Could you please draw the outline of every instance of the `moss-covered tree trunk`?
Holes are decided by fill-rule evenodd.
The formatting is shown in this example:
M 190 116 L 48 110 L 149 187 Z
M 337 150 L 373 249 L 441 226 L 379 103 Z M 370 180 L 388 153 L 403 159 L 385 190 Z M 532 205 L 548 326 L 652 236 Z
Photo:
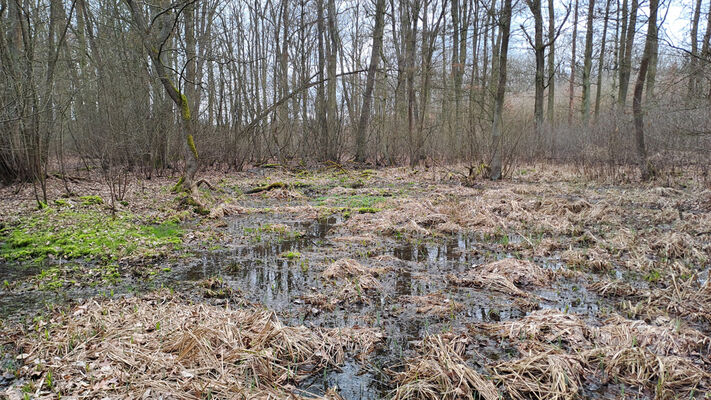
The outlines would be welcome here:
M 156 22 L 158 29 L 157 34 L 151 31 L 153 24 L 149 27 L 140 8 L 131 0 L 125 0 L 131 12 L 132 18 L 141 35 L 143 44 L 148 53 L 155 71 L 168 95 L 180 111 L 181 128 L 184 146 L 185 171 L 177 186 L 183 188 L 194 196 L 193 200 L 197 201 L 197 183 L 195 179 L 198 168 L 198 154 L 194 139 L 194 123 L 187 97 L 173 82 L 168 75 L 168 70 L 164 65 L 161 59 L 164 45 L 170 36 L 175 25 L 170 18 L 170 13 L 165 12 L 161 14 Z

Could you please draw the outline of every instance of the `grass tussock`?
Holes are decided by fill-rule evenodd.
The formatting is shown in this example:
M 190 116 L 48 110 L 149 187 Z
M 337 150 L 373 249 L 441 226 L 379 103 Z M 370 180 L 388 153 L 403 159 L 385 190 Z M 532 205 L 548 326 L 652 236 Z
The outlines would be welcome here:
M 407 361 L 404 371 L 394 373 L 394 380 L 397 386 L 393 393 L 392 400 L 404 400 L 408 399 L 429 400 L 479 399 L 494 400 L 501 398 L 493 383 L 468 365 L 463 358 L 468 340 L 465 336 L 456 336 L 452 334 L 427 336 L 419 346 L 418 355 Z
M 628 348 L 622 347 L 605 347 L 588 352 L 591 362 L 604 365 L 605 381 L 613 380 L 654 391 L 656 399 L 687 398 L 695 398 L 693 394 L 702 394 L 708 389 L 711 376 L 708 371 L 701 368 L 689 359 L 676 356 L 660 356 L 645 348 L 635 347 Z
M 375 268 L 365 266 L 350 258 L 343 258 L 332 263 L 320 274 L 323 279 L 330 280 L 338 283 L 339 287 L 335 297 L 336 303 L 347 303 L 370 302 L 373 298 L 365 294 L 382 291 L 382 285 L 377 277 L 385 272 L 387 268 Z
M 425 314 L 434 315 L 443 318 L 450 317 L 456 312 L 460 311 L 465 307 L 460 303 L 456 302 L 441 294 L 437 293 L 430 294 L 421 296 L 409 295 L 400 296 L 399 300 L 404 303 L 410 303 L 416 305 L 416 312 L 420 314 Z
M 590 339 L 594 334 L 591 329 L 578 315 L 563 313 L 557 310 L 547 309 L 534 311 L 521 319 L 508 321 L 497 324 L 483 324 L 482 327 L 500 337 L 504 337 L 514 340 L 533 340 L 551 343 L 565 342 L 576 348 L 589 345 Z
M 75 308 L 68 313 L 55 316 L 47 325 L 19 336 L 25 365 L 19 372 L 31 381 L 32 390 L 40 395 L 89 398 L 117 397 L 122 398 L 162 398 L 185 399 L 218 398 L 301 398 L 294 385 L 306 377 L 342 363 L 349 351 L 366 356 L 383 336 L 371 329 L 321 330 L 283 325 L 273 312 L 264 310 L 223 308 L 205 305 L 192 304 L 170 295 L 160 293 L 148 297 L 89 303 Z
M 519 400 L 529 399 L 550 400 L 575 399 L 579 397 L 579 393 L 582 386 L 581 379 L 584 372 L 585 361 L 582 357 L 561 352 L 556 349 L 550 349 L 543 351 L 538 351 L 516 360 L 501 363 L 492 367 L 497 382 L 506 389 L 511 398 Z
M 554 276 L 552 271 L 542 268 L 529 261 L 509 258 L 498 261 L 473 267 L 462 276 L 458 276 L 450 275 L 448 278 L 451 283 L 457 286 L 474 287 L 484 288 L 514 296 L 525 297 L 531 296 L 531 294 L 522 290 L 521 288 L 530 287 L 538 287 L 547 285 L 551 283 Z
M 707 354 L 711 349 L 711 339 L 699 331 L 685 325 L 681 320 L 662 317 L 657 318 L 651 325 L 641 320 L 628 320 L 618 315 L 614 315 L 604 322 L 603 326 L 596 330 L 596 343 L 601 346 L 609 346 L 623 348 L 640 347 L 649 349 L 656 354 L 685 356 Z

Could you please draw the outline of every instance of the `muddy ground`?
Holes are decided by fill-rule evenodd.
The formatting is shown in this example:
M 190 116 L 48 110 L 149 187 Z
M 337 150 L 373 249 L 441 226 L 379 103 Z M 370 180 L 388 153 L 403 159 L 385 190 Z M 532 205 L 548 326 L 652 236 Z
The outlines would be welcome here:
M 711 248 L 711 189 L 697 176 L 670 176 L 645 184 L 586 179 L 561 166 L 519 168 L 509 180 L 463 185 L 457 168 L 291 171 L 280 168 L 257 168 L 237 174 L 212 173 L 213 190 L 201 189 L 211 214 L 201 216 L 170 191 L 171 178 L 136 182 L 116 211 L 136 225 L 162 228 L 125 245 L 63 255 L 61 242 L 42 258 L 40 244 L 12 239 L 23 228 L 28 236 L 39 235 L 27 218 L 54 211 L 37 210 L 29 188 L 3 188 L 2 237 L 5 260 L 0 262 L 3 369 L 0 390 L 8 398 L 60 397 L 275 398 L 290 396 L 356 399 L 405 398 L 708 398 L 711 387 L 711 285 L 709 275 Z M 61 233 L 63 212 L 101 214 L 88 224 L 100 224 L 112 215 L 103 185 L 89 177 L 73 182 L 73 196 L 63 196 L 61 182 L 50 182 L 57 200 L 48 208 L 60 210 L 41 221 Z M 250 358 L 208 361 L 243 330 L 263 334 L 267 326 L 278 331 L 279 343 L 254 338 L 230 347 L 232 353 L 265 355 L 258 364 Z M 161 353 L 162 370 L 151 372 L 138 366 Z M 126 361 L 139 347 L 147 356 Z M 185 346 L 187 336 L 204 345 Z M 138 331 L 145 341 L 133 343 Z M 174 339 L 182 345 L 165 348 Z M 100 196 L 101 202 L 80 196 Z

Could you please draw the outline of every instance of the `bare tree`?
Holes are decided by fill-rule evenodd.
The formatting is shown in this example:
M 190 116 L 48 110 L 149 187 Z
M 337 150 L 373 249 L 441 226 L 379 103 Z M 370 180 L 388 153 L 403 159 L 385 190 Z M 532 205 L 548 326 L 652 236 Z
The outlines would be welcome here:
M 642 97 L 650 61 L 653 55 L 657 32 L 656 25 L 659 0 L 649 0 L 650 8 L 647 33 L 644 50 L 641 61 L 638 75 L 635 86 L 633 100 L 633 107 L 635 131 L 635 141 L 639 167 L 643 181 L 646 180 L 651 176 L 652 170 L 647 161 L 647 152 L 645 144 L 644 125 L 644 117 L 642 107 Z
M 512 14 L 512 0 L 504 0 L 503 8 L 499 19 L 501 42 L 499 54 L 498 69 L 498 80 L 494 108 L 494 116 L 492 124 L 492 134 L 493 152 L 491 166 L 490 179 L 494 180 L 498 180 L 502 178 L 502 129 L 503 120 L 502 115 L 506 89 L 507 73 L 508 51 L 510 35 L 510 30 Z
M 589 119 L 590 109 L 590 103 L 591 81 L 590 77 L 592 69 L 593 34 L 593 21 L 595 6 L 595 0 L 588 0 L 588 10 L 586 30 L 586 39 L 584 53 L 583 76 L 582 101 L 582 115 L 583 121 L 586 125 Z
M 356 161 L 361 162 L 365 161 L 365 147 L 366 131 L 371 112 L 371 108 L 376 71 L 378 66 L 382 49 L 383 41 L 385 6 L 385 0 L 376 0 L 375 13 L 375 24 L 373 34 L 373 42 L 365 89 L 363 95 L 363 103 L 356 135 Z

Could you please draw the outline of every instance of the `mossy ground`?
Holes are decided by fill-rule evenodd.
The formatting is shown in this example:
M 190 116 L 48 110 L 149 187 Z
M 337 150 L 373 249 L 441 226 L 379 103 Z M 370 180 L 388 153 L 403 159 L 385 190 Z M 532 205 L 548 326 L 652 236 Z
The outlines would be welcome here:
M 65 259 L 82 258 L 109 261 L 115 261 L 129 256 L 152 257 L 163 254 L 168 250 L 180 246 L 182 231 L 178 225 L 172 222 L 157 224 L 148 224 L 141 222 L 137 216 L 128 212 L 121 212 L 113 216 L 106 211 L 87 207 L 80 207 L 73 209 L 60 209 L 47 208 L 22 217 L 15 223 L 0 230 L 0 258 L 9 261 L 40 261 L 50 257 L 61 257 Z

